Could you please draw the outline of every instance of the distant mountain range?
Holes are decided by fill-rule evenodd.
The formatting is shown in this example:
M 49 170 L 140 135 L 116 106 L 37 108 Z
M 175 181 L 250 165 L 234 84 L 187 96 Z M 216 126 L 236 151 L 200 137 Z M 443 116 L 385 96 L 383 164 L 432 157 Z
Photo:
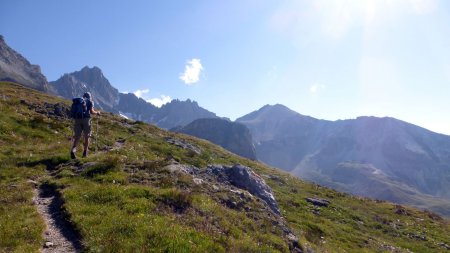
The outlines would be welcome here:
M 320 120 L 299 114 L 282 105 L 268 105 L 236 120 L 249 128 L 254 140 L 258 159 L 268 164 L 288 171 L 302 178 L 330 187 L 355 194 L 428 208 L 450 216 L 450 136 L 435 133 L 420 127 L 392 118 L 360 117 L 356 119 L 332 121 Z
M 80 96 L 86 91 L 91 91 L 97 108 L 127 117 L 209 140 L 231 151 L 251 159 L 257 159 L 269 165 L 283 169 L 305 179 L 346 192 L 426 208 L 450 217 L 450 136 L 435 133 L 420 127 L 392 118 L 362 117 L 349 120 L 328 121 L 302 115 L 282 105 L 267 105 L 232 122 L 218 118 L 216 114 L 201 107 L 194 101 L 188 100 L 184 101 L 174 100 L 159 108 L 132 94 L 123 94 L 113 87 L 98 67 L 85 67 L 79 71 L 66 74 L 49 84 L 37 65 L 31 65 L 26 59 L 9 47 L 1 36 L 0 41 L 0 80 L 12 81 L 32 88 L 61 96 L 68 99 Z
M 174 100 L 166 104 L 159 108 L 132 94 L 119 93 L 117 89 L 113 87 L 103 74 L 99 67 L 88 68 L 87 66 L 78 71 L 64 75 L 56 81 L 50 83 L 52 89 L 56 94 L 68 99 L 81 96 L 84 92 L 89 91 L 93 97 L 95 106 L 106 111 L 123 115 L 123 116 L 153 124 L 166 129 L 186 125 L 195 120 L 201 118 L 217 118 L 215 114 L 199 106 L 196 101 L 186 100 L 187 101 Z

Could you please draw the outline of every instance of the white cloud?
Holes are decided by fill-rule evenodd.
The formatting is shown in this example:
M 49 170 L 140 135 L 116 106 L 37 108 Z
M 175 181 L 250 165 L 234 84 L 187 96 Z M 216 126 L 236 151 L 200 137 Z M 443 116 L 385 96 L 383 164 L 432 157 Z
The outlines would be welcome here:
M 133 93 L 139 98 L 143 98 L 145 94 L 149 93 L 150 90 L 148 89 L 144 89 L 142 90 L 137 90 Z
M 203 69 L 203 67 L 200 61 L 200 59 L 195 59 L 195 58 L 188 61 L 187 60 L 187 65 L 185 66 L 185 70 L 183 74 L 181 74 L 179 78 L 186 84 L 191 85 L 196 83 L 200 80 L 199 79 L 200 74 Z
M 312 85 L 311 85 L 309 89 L 309 90 L 311 94 L 315 94 L 319 92 L 320 91 L 325 89 L 325 85 L 316 83 Z
M 148 97 L 150 97 L 149 94 L 150 90 L 148 89 L 144 89 L 140 90 L 136 90 L 135 92 L 133 92 L 136 96 L 145 100 L 146 100 L 146 102 L 150 103 L 158 107 L 160 107 L 165 104 L 171 102 L 172 100 L 170 96 L 162 95 L 160 97 L 152 98 L 149 99 Z
M 148 102 L 156 106 L 156 107 L 160 107 L 165 104 L 171 102 L 172 98 L 171 100 L 170 96 L 161 95 L 160 98 L 153 98 L 146 101 Z

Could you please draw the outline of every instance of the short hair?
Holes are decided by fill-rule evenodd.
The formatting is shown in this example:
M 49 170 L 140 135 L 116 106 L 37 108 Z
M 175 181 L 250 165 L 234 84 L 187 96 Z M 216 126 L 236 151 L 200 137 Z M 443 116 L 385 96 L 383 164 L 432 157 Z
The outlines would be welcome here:
M 91 97 L 91 96 L 90 92 L 85 92 L 83 95 L 84 98 L 86 98 L 90 99 Z

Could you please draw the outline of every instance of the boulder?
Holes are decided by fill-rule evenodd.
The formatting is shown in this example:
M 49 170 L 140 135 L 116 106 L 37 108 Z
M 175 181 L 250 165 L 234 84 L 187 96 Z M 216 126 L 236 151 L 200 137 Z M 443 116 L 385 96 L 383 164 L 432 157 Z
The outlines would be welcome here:
M 306 198 L 306 201 L 311 203 L 316 206 L 327 207 L 330 203 L 331 202 L 325 199 L 308 198 Z
M 275 214 L 280 215 L 280 210 L 278 205 L 276 201 L 272 190 L 259 175 L 256 174 L 251 168 L 241 165 L 228 166 L 216 165 L 212 165 L 208 167 L 208 171 L 218 177 L 219 181 L 224 182 L 228 182 L 232 185 L 239 188 L 247 191 L 251 194 L 259 198 L 264 201 Z
M 184 140 L 177 139 L 170 137 L 166 137 L 165 139 L 167 143 L 177 146 L 181 148 L 189 150 L 196 154 L 201 154 L 201 150 L 200 148 L 189 143 Z

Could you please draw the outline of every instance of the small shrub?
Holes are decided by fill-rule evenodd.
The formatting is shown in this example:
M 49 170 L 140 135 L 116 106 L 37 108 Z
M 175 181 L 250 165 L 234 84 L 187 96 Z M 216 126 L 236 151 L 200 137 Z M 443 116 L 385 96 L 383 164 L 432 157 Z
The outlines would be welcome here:
M 191 206 L 192 206 L 192 201 L 193 199 L 189 192 L 183 191 L 181 191 L 177 189 L 172 189 L 162 194 L 161 197 L 160 201 L 165 204 L 171 206 L 174 210 L 175 212 L 180 213 L 184 212 L 185 210 Z

